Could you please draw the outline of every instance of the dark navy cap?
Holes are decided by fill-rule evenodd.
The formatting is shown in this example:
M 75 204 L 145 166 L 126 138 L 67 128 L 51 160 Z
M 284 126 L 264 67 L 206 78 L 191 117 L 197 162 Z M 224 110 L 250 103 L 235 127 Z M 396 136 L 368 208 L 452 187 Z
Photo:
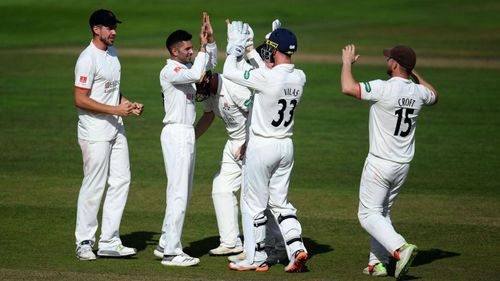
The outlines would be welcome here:
M 282 53 L 289 55 L 294 54 L 297 50 L 297 39 L 295 35 L 289 30 L 285 28 L 278 28 L 271 33 L 266 43 L 267 44 L 277 49 Z

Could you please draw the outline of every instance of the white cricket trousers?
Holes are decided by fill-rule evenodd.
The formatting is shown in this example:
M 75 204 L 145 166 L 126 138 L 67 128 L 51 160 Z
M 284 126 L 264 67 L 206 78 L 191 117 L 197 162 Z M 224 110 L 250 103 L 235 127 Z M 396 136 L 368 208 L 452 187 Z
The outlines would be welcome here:
M 93 245 L 95 241 L 95 236 L 98 226 L 97 216 L 102 197 L 108 183 L 108 186 L 103 207 L 102 217 L 101 234 L 99 242 L 99 248 L 110 247 L 121 244 L 119 233 L 119 229 L 121 220 L 128 195 L 131 177 L 130 170 L 128 145 L 126 137 L 123 133 L 118 133 L 116 139 L 109 141 L 94 141 L 78 140 L 82 151 L 84 176 L 80 190 L 78 199 L 75 235 L 77 245 L 86 240 L 91 240 Z
M 220 238 L 220 245 L 227 247 L 233 247 L 242 245 L 239 235 L 238 213 L 239 211 L 237 193 L 240 190 L 242 181 L 242 160 L 235 160 L 235 152 L 244 144 L 245 140 L 233 140 L 229 139 L 226 143 L 223 152 L 220 170 L 218 171 L 213 180 L 212 196 Z
M 401 189 L 402 186 L 405 181 L 409 171 L 410 163 L 398 163 L 379 158 L 370 153 L 366 159 L 360 183 L 358 217 L 362 227 L 368 232 L 371 237 L 371 247 L 369 261 L 369 265 L 373 265 L 380 262 L 384 263 L 388 263 L 388 255 L 392 256 L 394 252 L 406 243 L 405 239 L 401 235 L 395 231 L 390 218 L 390 212 L 394 202 Z
M 178 255 L 183 253 L 181 238 L 184 221 L 192 188 L 195 162 L 195 136 L 193 126 L 177 124 L 166 124 L 161 133 L 161 144 L 164 160 L 166 173 L 168 181 L 166 191 L 166 205 L 165 216 L 162 228 L 162 234 L 159 242 L 160 246 L 164 248 L 164 255 Z
M 286 244 L 287 252 L 289 259 L 295 251 L 300 249 L 305 250 L 301 237 L 302 231 L 301 226 L 296 216 L 296 210 L 287 198 L 291 173 L 294 163 L 293 141 L 289 138 L 280 139 L 272 138 L 267 138 L 251 135 L 249 141 L 245 158 L 243 188 L 241 207 L 245 250 L 247 254 L 247 261 L 252 262 L 265 260 L 267 256 L 264 250 L 266 237 L 265 225 L 267 220 L 264 212 L 268 206 L 278 223 L 280 230 Z

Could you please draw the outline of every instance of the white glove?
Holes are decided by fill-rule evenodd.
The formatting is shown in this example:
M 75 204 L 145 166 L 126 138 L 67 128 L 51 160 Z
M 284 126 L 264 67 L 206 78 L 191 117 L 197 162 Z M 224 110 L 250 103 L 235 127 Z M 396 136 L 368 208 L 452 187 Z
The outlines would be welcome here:
M 281 27 L 281 23 L 279 19 L 275 19 L 272 23 L 272 31 L 266 34 L 265 38 L 266 40 L 269 39 L 270 35 L 272 32 L 273 31 Z
M 253 39 L 254 37 L 254 33 L 252 28 L 247 23 L 243 24 L 247 26 L 247 40 L 244 47 L 246 47 L 244 48 L 250 47 L 254 45 Z
M 244 53 L 245 47 L 242 45 L 235 45 L 234 43 L 230 42 L 227 45 L 226 49 L 227 55 L 233 55 L 237 57 L 241 57 Z
M 244 24 L 240 21 L 234 21 L 230 24 L 228 24 L 228 44 L 226 49 L 227 55 L 235 55 L 237 58 L 243 55 L 249 36 L 249 24 Z M 251 33 L 253 34 L 253 30 Z
M 239 37 L 239 34 L 243 28 L 243 22 L 241 21 L 232 21 L 232 22 L 227 24 L 227 41 L 229 42 L 233 42 L 238 35 Z

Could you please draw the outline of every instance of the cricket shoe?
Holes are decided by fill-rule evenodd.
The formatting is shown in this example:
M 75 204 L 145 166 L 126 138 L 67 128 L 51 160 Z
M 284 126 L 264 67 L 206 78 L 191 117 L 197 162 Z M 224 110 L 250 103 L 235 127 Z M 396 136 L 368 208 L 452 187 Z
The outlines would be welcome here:
M 164 255 L 161 264 L 167 266 L 178 266 L 185 267 L 197 265 L 200 261 L 198 258 L 192 257 L 184 253 L 177 255 Z
M 387 270 L 384 264 L 382 263 L 378 263 L 374 265 L 369 265 L 365 268 L 363 270 L 363 274 L 367 275 L 372 276 L 380 277 L 387 276 Z
M 159 245 L 158 245 L 153 252 L 156 257 L 163 259 L 164 253 L 164 248 Z
M 297 250 L 292 256 L 292 258 L 289 263 L 285 268 L 285 272 L 302 272 L 306 270 L 305 262 L 306 263 L 308 259 L 308 254 L 303 250 Z
M 405 275 L 407 273 L 412 262 L 416 256 L 418 252 L 418 249 L 416 245 L 405 243 L 400 249 L 394 252 L 394 256 L 397 260 L 395 271 L 395 278 L 399 279 Z
M 98 256 L 105 257 L 123 257 L 132 256 L 136 254 L 137 250 L 134 248 L 127 247 L 120 244 L 120 245 L 115 246 L 107 248 L 100 248 L 97 253 Z
M 242 246 L 228 247 L 227 247 L 220 245 L 219 247 L 212 249 L 209 251 L 209 255 L 212 256 L 218 256 L 235 255 L 243 252 L 244 248 Z
M 89 240 L 84 240 L 86 241 L 82 241 L 76 250 L 76 257 L 80 260 L 85 261 L 96 260 L 96 255 L 93 253 L 92 248 L 92 242 Z
M 234 255 L 228 256 L 228 260 L 231 262 L 238 262 L 242 261 L 246 259 L 246 254 L 244 251 L 236 255 Z
M 269 265 L 264 261 L 255 261 L 251 263 L 246 260 L 241 261 L 228 263 L 230 264 L 228 265 L 231 270 L 242 271 L 248 271 L 265 272 L 269 270 Z

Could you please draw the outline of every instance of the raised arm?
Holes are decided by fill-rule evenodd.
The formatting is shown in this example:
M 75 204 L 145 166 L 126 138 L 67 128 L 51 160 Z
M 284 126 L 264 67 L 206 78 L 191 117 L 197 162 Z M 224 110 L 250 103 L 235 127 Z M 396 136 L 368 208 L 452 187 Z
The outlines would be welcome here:
M 436 104 L 438 101 L 438 93 L 434 87 L 420 76 L 415 70 L 416 69 L 413 69 L 411 75 L 412 78 L 414 79 L 415 83 L 420 84 L 426 87 L 432 91 L 434 93 L 435 97 L 435 102 L 432 104 Z
M 341 90 L 344 94 L 358 98 L 360 97 L 360 90 L 358 84 L 355 80 L 352 73 L 352 65 L 356 62 L 359 57 L 355 52 L 355 45 L 351 44 L 344 47 L 342 51 L 342 61 L 343 63 L 341 73 Z

